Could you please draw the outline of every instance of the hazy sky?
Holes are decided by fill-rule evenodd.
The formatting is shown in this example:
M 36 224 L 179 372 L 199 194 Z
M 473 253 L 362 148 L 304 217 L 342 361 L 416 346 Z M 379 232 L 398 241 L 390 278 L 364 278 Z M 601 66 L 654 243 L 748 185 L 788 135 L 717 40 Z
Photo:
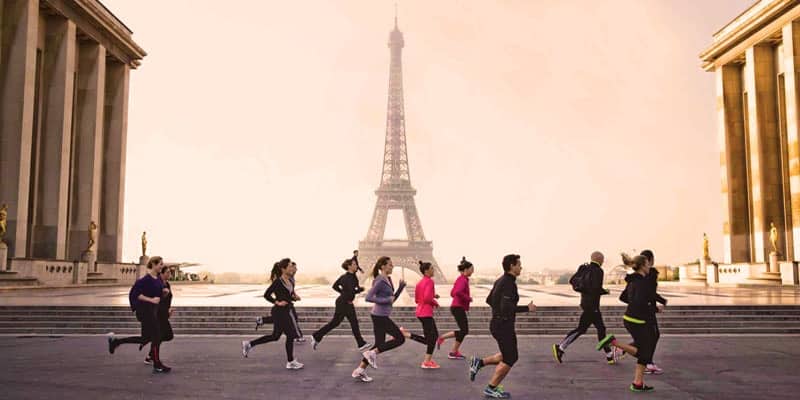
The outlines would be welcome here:
M 399 2 L 399 25 L 405 36 L 403 60 L 409 160 L 418 209 L 427 239 L 433 240 L 435 257 L 451 277 L 462 254 L 482 269 L 496 268 L 505 252 L 522 253 L 524 266 L 573 268 L 596 248 L 611 255 L 625 249 L 652 247 L 659 263 L 681 263 L 700 256 L 703 231 L 710 233 L 712 257 L 721 258 L 722 216 L 713 73 L 702 72 L 697 55 L 711 43 L 711 35 L 751 4 L 753 0 L 507 1 L 418 1 Z M 389 60 L 387 41 L 393 22 L 393 1 L 298 1 L 102 0 L 134 33 L 134 38 L 149 54 L 131 76 L 125 212 L 125 261 L 138 258 L 140 233 L 147 229 L 150 252 L 174 261 L 198 261 L 217 271 L 261 272 L 277 258 L 291 256 L 305 271 L 337 273 L 339 264 L 366 234 L 374 206 L 383 153 Z M 402 219 L 391 216 L 387 237 L 400 237 Z

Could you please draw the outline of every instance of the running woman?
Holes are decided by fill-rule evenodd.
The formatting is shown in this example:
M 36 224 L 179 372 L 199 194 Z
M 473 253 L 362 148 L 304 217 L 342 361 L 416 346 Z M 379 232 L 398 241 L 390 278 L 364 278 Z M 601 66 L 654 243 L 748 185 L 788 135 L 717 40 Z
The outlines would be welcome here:
M 579 267 L 579 271 L 585 274 L 584 286 L 581 290 L 581 299 L 580 306 L 582 310 L 578 327 L 571 331 L 564 337 L 560 343 L 552 345 L 553 356 L 558 363 L 561 363 L 565 352 L 569 345 L 586 332 L 590 325 L 594 325 L 597 331 L 598 340 L 602 340 L 606 335 L 606 330 L 599 307 L 600 305 L 600 297 L 609 293 L 609 290 L 603 288 L 604 274 L 602 267 L 604 260 L 604 256 L 600 251 L 596 251 L 591 254 L 589 263 L 584 264 Z M 604 348 L 606 355 L 606 360 L 609 365 L 616 364 L 615 352 L 607 344 Z
M 654 266 L 654 253 L 650 249 L 641 251 L 640 255 L 646 257 L 650 267 L 650 271 L 647 277 L 656 292 L 655 295 L 655 301 L 652 306 L 654 307 L 652 318 L 651 325 L 654 330 L 655 338 L 655 343 L 653 348 L 654 354 L 658 342 L 660 338 L 660 332 L 656 315 L 657 312 L 662 312 L 667 303 L 667 299 L 666 299 L 657 293 L 658 279 L 659 271 Z M 653 362 L 647 365 L 645 370 L 645 374 L 652 374 L 659 375 L 663 373 L 663 369 L 661 368 Z
M 634 272 L 626 276 L 626 287 L 619 299 L 628 304 L 623 318 L 625 328 L 633 338 L 633 344 L 625 344 L 616 339 L 611 333 L 598 343 L 597 349 L 609 344 L 621 349 L 627 353 L 638 357 L 634 375 L 634 379 L 629 388 L 632 392 L 647 392 L 652 391 L 653 387 L 645 385 L 643 377 L 647 364 L 652 364 L 652 357 L 655 345 L 655 331 L 652 326 L 653 319 L 655 296 L 655 288 L 647 278 L 650 268 L 646 256 L 638 255 L 632 258 L 623 252 L 622 256 L 624 264 L 632 267 Z
M 162 363 L 159 356 L 159 350 L 161 339 L 161 334 L 157 316 L 158 308 L 164 288 L 158 276 L 163 266 L 163 258 L 154 255 L 147 263 L 148 274 L 137 280 L 133 286 L 131 295 L 135 302 L 135 310 L 137 319 L 141 324 L 141 332 L 140 336 L 117 339 L 112 331 L 108 335 L 108 350 L 112 355 L 120 344 L 135 343 L 141 347 L 150 341 L 152 348 L 153 373 L 166 373 L 172 369 Z
M 172 315 L 172 311 L 171 304 L 173 296 L 169 282 L 171 275 L 171 271 L 168 267 L 164 267 L 159 274 L 163 287 L 161 299 L 158 305 L 157 317 L 161 336 L 161 343 L 170 341 L 175 337 L 171 326 L 170 319 Z M 149 365 L 153 365 L 153 347 L 151 343 L 150 351 L 144 362 Z
M 297 330 L 297 322 L 291 309 L 295 300 L 294 289 L 291 278 L 296 272 L 296 264 L 292 263 L 290 259 L 286 258 L 274 264 L 271 274 L 271 284 L 264 294 L 264 298 L 274 305 L 271 311 L 271 315 L 273 319 L 273 330 L 272 334 L 260 337 L 254 341 L 242 341 L 242 353 L 245 358 L 253 347 L 265 343 L 276 341 L 284 334 L 286 338 L 285 347 L 287 358 L 286 368 L 293 370 L 302 369 L 304 365 L 296 360 L 293 353 L 294 340 L 299 334 Z
M 434 309 L 439 307 L 437 300 L 440 296 L 435 293 L 435 284 L 432 278 L 434 274 L 434 269 L 430 262 L 419 261 L 419 269 L 423 276 L 415 287 L 415 301 L 417 305 L 415 314 L 422 324 L 423 328 L 424 338 L 410 333 L 409 337 L 416 341 L 422 342 L 427 346 L 421 367 L 424 369 L 436 369 L 441 368 L 439 364 L 433 361 L 432 357 L 438 338 L 438 331 L 433 317 Z
M 375 339 L 375 343 L 371 349 L 363 352 L 363 357 L 358 367 L 352 372 L 351 376 L 364 382 L 371 382 L 372 378 L 366 374 L 366 367 L 370 366 L 377 369 L 377 355 L 389 351 L 402 345 L 405 341 L 405 334 L 390 318 L 393 304 L 399 297 L 406 285 L 405 281 L 400 280 L 396 291 L 390 276 L 394 267 L 392 261 L 389 257 L 383 256 L 378 259 L 371 273 L 373 280 L 372 286 L 366 296 L 366 301 L 374 304 L 371 314 Z M 392 336 L 392 340 L 386 341 L 386 334 Z
M 330 322 L 312 334 L 312 347 L 315 351 L 324 337 L 332 330 L 339 326 L 346 317 L 350 324 L 353 335 L 360 351 L 364 351 L 370 348 L 371 344 L 366 342 L 361 335 L 355 308 L 353 304 L 356 295 L 364 291 L 364 288 L 360 286 L 357 274 L 360 269 L 354 258 L 344 260 L 342 267 L 346 272 L 338 278 L 331 288 L 340 294 L 335 303 L 335 310 L 333 318 Z
M 518 359 L 517 339 L 515 329 L 516 313 L 529 312 L 534 312 L 536 308 L 532 301 L 526 306 L 518 306 L 519 297 L 516 279 L 521 274 L 522 266 L 519 254 L 509 254 L 504 257 L 502 263 L 504 274 L 494 283 L 493 287 L 486 300 L 492 310 L 492 318 L 490 324 L 490 332 L 498 344 L 500 352 L 485 358 L 471 357 L 469 364 L 469 379 L 474 382 L 476 375 L 480 369 L 487 365 L 496 365 L 493 376 L 482 392 L 486 397 L 506 399 L 511 398 L 511 394 L 503 390 L 501 383 Z
M 452 302 L 450 310 L 457 323 L 459 330 L 449 332 L 442 336 L 437 341 L 437 346 L 441 346 L 447 339 L 456 337 L 452 349 L 448 355 L 448 359 L 461 360 L 466 358 L 460 351 L 460 347 L 464 339 L 469 332 L 469 327 L 467 315 L 472 298 L 470 294 L 469 278 L 474 272 L 473 264 L 463 257 L 458 267 L 459 276 L 456 280 L 451 291 Z

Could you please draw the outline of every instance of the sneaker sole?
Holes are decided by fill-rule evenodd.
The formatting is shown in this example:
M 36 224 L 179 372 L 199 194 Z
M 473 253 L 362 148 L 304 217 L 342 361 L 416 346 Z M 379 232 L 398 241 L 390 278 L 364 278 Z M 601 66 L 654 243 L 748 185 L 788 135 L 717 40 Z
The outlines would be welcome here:
M 553 356 L 554 358 L 559 364 L 563 362 L 562 361 L 560 357 L 558 357 L 558 353 L 557 348 L 558 345 L 554 344 L 552 347 Z

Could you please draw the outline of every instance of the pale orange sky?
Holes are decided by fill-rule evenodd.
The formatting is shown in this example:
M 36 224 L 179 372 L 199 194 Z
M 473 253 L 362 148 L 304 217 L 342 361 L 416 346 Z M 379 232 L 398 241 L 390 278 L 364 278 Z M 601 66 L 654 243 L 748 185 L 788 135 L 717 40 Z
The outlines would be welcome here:
M 405 36 L 404 83 L 411 178 L 424 231 L 446 273 L 451 277 L 462 254 L 486 272 L 497 268 L 502 254 L 518 252 L 526 267 L 574 268 L 595 248 L 612 255 L 626 249 L 654 248 L 658 263 L 681 263 L 700 256 L 703 231 L 709 233 L 712 257 L 721 258 L 722 217 L 713 74 L 701 71 L 697 55 L 711 43 L 711 35 L 751 4 L 753 0 L 607 1 L 419 1 L 399 3 L 399 25 Z M 102 0 L 134 33 L 134 39 L 149 52 L 141 67 L 131 74 L 126 187 L 124 260 L 138 258 L 140 233 L 147 229 L 150 252 L 175 261 L 198 261 L 217 271 L 260 272 L 277 259 L 288 256 L 298 261 L 300 272 L 338 274 L 338 265 L 367 233 L 379 182 L 384 139 L 389 53 L 386 44 L 393 17 L 393 1 L 298 1 Z M 403 226 L 394 223 L 386 236 L 397 237 Z

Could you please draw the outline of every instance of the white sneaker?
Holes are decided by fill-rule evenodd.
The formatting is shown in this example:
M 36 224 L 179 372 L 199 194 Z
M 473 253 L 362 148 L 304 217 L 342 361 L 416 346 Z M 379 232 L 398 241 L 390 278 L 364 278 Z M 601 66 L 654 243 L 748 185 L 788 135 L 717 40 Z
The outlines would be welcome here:
M 655 364 L 647 364 L 645 371 L 646 374 L 650 374 L 657 375 L 663 374 L 663 369 L 662 369 Z
M 370 382 L 374 380 L 370 377 L 366 374 L 365 370 L 360 370 L 360 368 L 358 368 L 353 371 L 351 375 L 354 379 L 358 379 L 363 382 Z
M 286 368 L 292 370 L 298 370 L 303 368 L 304 366 L 305 365 L 301 363 L 296 360 L 292 360 L 294 361 L 289 362 L 286 364 Z
M 311 342 L 313 351 L 314 350 L 316 350 L 318 345 L 321 343 L 319 342 L 312 336 Z
M 243 357 L 247 358 L 248 356 L 249 351 L 252 349 L 252 346 L 249 341 L 243 341 L 242 344 L 242 351 Z
M 370 366 L 375 369 L 378 369 L 376 362 L 377 357 L 377 353 L 373 350 L 368 350 L 370 351 L 364 351 L 362 354 L 363 356 L 367 361 Z
M 358 350 L 362 352 L 368 350 L 372 347 L 372 344 L 368 342 L 358 348 Z

